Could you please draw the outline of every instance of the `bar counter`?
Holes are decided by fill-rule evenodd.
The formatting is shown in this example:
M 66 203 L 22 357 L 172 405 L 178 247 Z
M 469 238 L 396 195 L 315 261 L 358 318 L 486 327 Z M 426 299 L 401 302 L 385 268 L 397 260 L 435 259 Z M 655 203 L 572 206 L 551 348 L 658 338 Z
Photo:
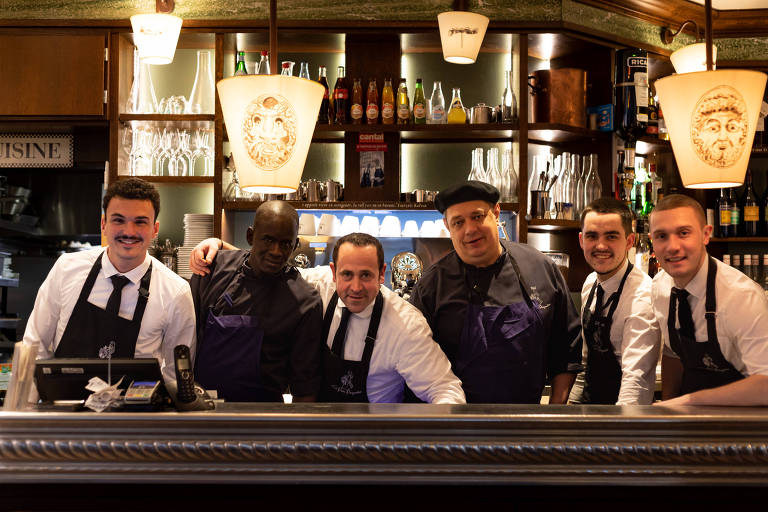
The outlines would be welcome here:
M 0 413 L 0 477 L 6 483 L 219 483 L 401 484 L 475 484 L 599 486 L 612 485 L 647 486 L 768 486 L 768 408 L 672 408 L 644 406 L 576 406 L 364 404 L 221 404 L 212 412 L 103 413 L 44 411 Z

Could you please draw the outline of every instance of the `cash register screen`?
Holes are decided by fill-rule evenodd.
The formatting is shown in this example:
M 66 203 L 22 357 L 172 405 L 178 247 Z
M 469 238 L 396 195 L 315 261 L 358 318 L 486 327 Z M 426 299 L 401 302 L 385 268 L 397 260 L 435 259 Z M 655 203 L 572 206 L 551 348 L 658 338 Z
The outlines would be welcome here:
M 56 358 L 36 361 L 35 382 L 42 402 L 51 402 L 63 400 L 85 400 L 91 392 L 85 388 L 91 378 L 98 377 L 107 382 L 108 378 L 108 363 L 107 359 L 89 358 Z M 157 381 L 163 379 L 158 361 L 154 358 L 118 358 L 111 360 L 111 384 L 115 383 L 123 377 L 119 387 L 124 390 L 134 381 Z

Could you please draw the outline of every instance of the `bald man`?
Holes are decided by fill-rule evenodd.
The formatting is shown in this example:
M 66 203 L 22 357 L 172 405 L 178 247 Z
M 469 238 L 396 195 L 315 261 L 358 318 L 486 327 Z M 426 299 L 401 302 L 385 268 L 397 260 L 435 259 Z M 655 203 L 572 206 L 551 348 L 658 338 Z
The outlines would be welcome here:
M 215 261 L 209 265 L 210 273 L 204 276 L 194 275 L 191 284 L 197 318 L 198 352 L 195 368 L 196 380 L 207 389 L 216 389 L 219 397 L 234 402 L 263 402 L 282 401 L 282 394 L 289 390 L 295 401 L 314 401 L 321 385 L 322 338 L 322 303 L 317 291 L 303 280 L 296 269 L 286 264 L 297 244 L 298 216 L 294 208 L 282 201 L 270 201 L 262 204 L 256 211 L 253 224 L 246 234 L 251 251 L 237 250 L 221 251 Z

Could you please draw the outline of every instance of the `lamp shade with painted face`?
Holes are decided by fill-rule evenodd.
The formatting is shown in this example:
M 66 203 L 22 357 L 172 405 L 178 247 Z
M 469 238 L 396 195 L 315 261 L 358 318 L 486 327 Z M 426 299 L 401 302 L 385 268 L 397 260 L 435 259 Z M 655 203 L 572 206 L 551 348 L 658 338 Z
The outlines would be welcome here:
M 487 17 L 480 14 L 463 11 L 449 11 L 438 14 L 439 28 L 444 60 L 451 63 L 462 64 L 471 64 L 475 62 L 485 34 L 489 21 Z
M 724 70 L 676 74 L 657 80 L 655 85 L 668 129 L 672 147 L 684 186 L 690 188 L 716 188 L 737 186 L 743 183 L 750 155 L 758 117 L 766 83 L 766 74 L 750 70 Z
M 217 84 L 218 92 L 232 152 L 236 165 L 241 188 L 252 193 L 278 194 L 295 192 L 298 187 L 315 127 L 320 105 L 325 89 L 317 82 L 297 77 L 274 75 L 247 75 L 222 79 Z
M 170 64 L 173 60 L 182 23 L 182 19 L 174 15 L 161 13 L 131 15 L 134 43 L 138 49 L 141 62 L 148 64 Z

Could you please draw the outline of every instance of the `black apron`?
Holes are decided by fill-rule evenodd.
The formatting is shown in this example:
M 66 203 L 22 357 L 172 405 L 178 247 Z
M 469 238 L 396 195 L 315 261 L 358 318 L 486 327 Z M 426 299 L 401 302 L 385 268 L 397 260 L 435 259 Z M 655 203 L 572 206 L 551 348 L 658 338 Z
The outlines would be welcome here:
M 539 311 L 539 305 L 530 298 L 527 285 L 514 258 L 507 251 L 504 258 L 509 258 L 517 276 L 524 301 L 500 306 L 483 306 L 487 294 L 467 281 L 469 291 L 466 317 L 459 344 L 458 354 L 454 370 L 461 381 L 468 403 L 540 403 L 545 377 L 544 364 L 546 342 L 540 338 L 543 324 Z
M 338 296 L 335 291 L 328 305 L 324 318 L 322 338 L 324 350 L 324 372 L 325 380 L 320 395 L 320 401 L 329 402 L 368 402 L 367 389 L 367 380 L 371 358 L 383 309 L 383 297 L 380 291 L 377 295 L 370 320 L 361 361 L 345 360 L 343 356 L 345 337 L 340 337 L 338 343 L 335 338 L 333 346 L 329 348 L 327 342 L 331 324 L 338 300 Z
M 597 279 L 591 289 L 582 314 L 582 326 L 584 339 L 587 345 L 587 364 L 585 372 L 585 381 L 581 403 L 588 404 L 616 404 L 620 390 L 622 372 L 619 360 L 616 356 L 610 338 L 613 317 L 617 308 L 626 280 L 633 268 L 630 262 L 616 292 L 611 295 L 598 312 L 597 308 L 593 313 L 589 309 L 598 284 Z M 611 305 L 606 316 L 601 316 L 602 310 Z
M 744 378 L 742 374 L 729 362 L 725 358 L 720 349 L 716 329 L 716 303 L 715 282 L 717 270 L 717 266 L 711 255 L 708 259 L 708 270 L 706 287 L 705 312 L 708 340 L 704 342 L 699 342 L 683 334 L 675 328 L 676 312 L 675 298 L 670 295 L 670 308 L 668 318 L 669 339 L 671 348 L 680 358 L 683 368 L 681 395 L 704 389 L 714 388 L 728 384 Z
M 132 320 L 128 320 L 109 312 L 87 301 L 102 266 L 101 262 L 104 252 L 102 252 L 96 260 L 87 277 L 54 355 L 58 358 L 96 358 L 104 355 L 104 349 L 114 342 L 114 349 L 110 357 L 119 358 L 134 358 L 136 344 L 149 295 L 152 267 L 152 262 L 140 282 L 137 301 Z
M 230 402 L 281 402 L 283 397 L 279 394 L 263 387 L 261 376 L 261 354 L 264 332 L 257 317 L 248 315 L 226 314 L 232 305 L 231 295 L 242 289 L 240 281 L 244 278 L 242 268 L 234 272 L 230 281 L 215 303 L 208 311 L 203 337 L 198 344 L 195 371 L 196 380 L 206 389 L 216 389 L 219 397 Z

